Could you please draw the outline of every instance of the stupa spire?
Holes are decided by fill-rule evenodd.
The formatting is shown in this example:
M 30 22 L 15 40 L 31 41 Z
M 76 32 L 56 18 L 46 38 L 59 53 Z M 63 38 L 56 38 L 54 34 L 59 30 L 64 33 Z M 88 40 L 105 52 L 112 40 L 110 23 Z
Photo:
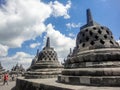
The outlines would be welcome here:
M 70 55 L 72 53 L 72 49 L 70 47 Z
M 87 24 L 89 25 L 93 24 L 93 20 L 92 15 L 90 9 L 87 9 L 86 16 L 87 14 Z
M 47 37 L 46 47 L 50 48 L 50 39 L 51 38 Z
M 90 26 L 94 26 L 94 25 L 98 26 L 99 24 L 94 21 L 92 17 L 92 15 L 90 9 L 87 9 L 86 12 L 87 22 L 88 23 L 84 25 L 79 29 L 82 29 Z
M 39 49 L 37 49 L 36 57 L 37 56 L 39 55 Z

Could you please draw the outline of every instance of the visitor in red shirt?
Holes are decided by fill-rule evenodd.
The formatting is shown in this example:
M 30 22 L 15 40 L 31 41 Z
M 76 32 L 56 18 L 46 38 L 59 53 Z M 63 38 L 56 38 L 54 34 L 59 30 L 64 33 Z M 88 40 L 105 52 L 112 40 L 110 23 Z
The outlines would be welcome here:
M 5 85 L 6 82 L 8 86 L 8 74 L 6 72 L 4 75 L 4 81 L 3 85 Z

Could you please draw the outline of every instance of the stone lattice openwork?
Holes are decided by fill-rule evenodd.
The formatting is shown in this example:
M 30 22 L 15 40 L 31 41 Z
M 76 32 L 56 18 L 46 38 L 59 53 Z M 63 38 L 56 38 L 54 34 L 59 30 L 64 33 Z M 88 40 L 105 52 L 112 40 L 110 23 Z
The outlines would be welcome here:
M 48 36 L 47 40 L 46 45 L 43 49 L 43 50 L 39 52 L 37 49 L 37 53 L 34 59 L 33 60 L 31 65 L 29 69 L 28 70 L 28 71 L 25 76 L 25 78 L 50 78 L 57 77 L 57 75 L 61 73 L 61 69 L 62 67 L 59 62 L 58 59 L 57 54 L 51 46 L 50 48 L 50 40 Z
M 80 30 L 80 31 L 77 36 L 76 42 L 76 46 L 73 51 L 71 55 L 69 55 L 69 57 L 65 62 L 64 66 L 65 68 L 62 72 L 62 74 L 58 76 L 58 81 L 63 83 L 74 84 L 78 84 L 93 85 L 120 86 L 120 47 L 118 43 L 114 40 L 112 33 L 109 28 L 108 28 L 97 23 L 93 21 L 91 13 L 89 9 L 87 11 L 87 24 L 81 27 Z

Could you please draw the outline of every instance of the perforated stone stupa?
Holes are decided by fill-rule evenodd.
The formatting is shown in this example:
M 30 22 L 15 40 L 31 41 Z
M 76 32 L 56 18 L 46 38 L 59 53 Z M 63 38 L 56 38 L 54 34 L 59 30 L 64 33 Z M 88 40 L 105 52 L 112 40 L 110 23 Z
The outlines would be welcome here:
M 2 78 L 2 74 L 6 73 L 5 72 L 5 68 L 4 70 L 1 64 L 1 61 L 0 63 L 0 80 Z
M 20 76 L 24 75 L 25 71 L 25 70 L 22 65 L 23 64 L 19 65 L 18 64 L 17 62 L 16 66 L 13 66 L 10 73 L 11 75 L 14 74 L 18 76 Z
M 50 46 L 50 40 L 48 36 L 47 40 L 46 45 L 43 49 L 43 50 L 39 52 L 37 49 L 37 53 L 34 59 L 33 60 L 31 65 L 29 69 L 28 70 L 28 71 L 25 76 L 25 78 L 52 78 L 57 77 L 57 75 L 61 73 L 61 69 L 62 67 L 59 62 L 58 59 L 56 51 L 53 51 L 55 50 L 51 47 Z
M 102 26 L 94 21 L 93 21 L 90 9 L 88 9 L 87 12 L 87 24 L 83 26 L 80 28 L 80 32 L 78 33 L 76 41 L 76 46 L 73 51 L 71 55 L 67 59 L 65 62 L 65 67 L 61 75 L 58 76 L 58 81 L 63 83 L 74 84 L 81 85 L 79 84 L 91 85 L 95 85 L 114 86 L 120 86 L 120 47 L 118 43 L 114 40 L 112 33 L 109 28 L 105 27 L 107 26 Z

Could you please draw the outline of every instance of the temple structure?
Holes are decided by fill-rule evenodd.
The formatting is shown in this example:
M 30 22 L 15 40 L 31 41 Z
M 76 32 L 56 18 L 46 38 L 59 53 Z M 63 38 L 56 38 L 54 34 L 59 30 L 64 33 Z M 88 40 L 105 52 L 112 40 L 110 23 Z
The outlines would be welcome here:
M 19 65 L 18 66 L 18 62 L 15 67 L 14 65 L 13 68 L 11 70 L 10 74 L 13 75 L 20 76 L 24 75 L 25 71 L 25 70 L 22 65 L 23 64 Z
M 81 27 L 76 39 L 76 45 L 74 49 L 65 62 L 64 70 L 62 70 L 62 74 L 58 76 L 58 82 L 72 84 L 80 85 L 81 84 L 90 85 L 94 85 L 113 86 L 120 86 L 120 47 L 118 43 L 114 40 L 112 33 L 108 27 L 104 26 L 102 26 L 94 21 L 93 21 L 90 9 L 88 9 L 87 12 L 87 24 Z
M 2 78 L 2 74 L 4 74 L 5 70 L 5 68 L 4 70 L 1 64 L 1 61 L 0 63 L 0 80 Z
M 25 78 L 29 78 L 27 79 L 32 78 L 52 78 L 57 77 L 57 75 L 61 73 L 61 69 L 62 67 L 59 62 L 58 59 L 57 54 L 51 46 L 50 48 L 50 40 L 48 36 L 47 40 L 46 45 L 43 49 L 43 50 L 39 52 L 37 49 L 37 53 L 36 55 L 32 61 L 30 68 L 28 70 L 25 75 Z

